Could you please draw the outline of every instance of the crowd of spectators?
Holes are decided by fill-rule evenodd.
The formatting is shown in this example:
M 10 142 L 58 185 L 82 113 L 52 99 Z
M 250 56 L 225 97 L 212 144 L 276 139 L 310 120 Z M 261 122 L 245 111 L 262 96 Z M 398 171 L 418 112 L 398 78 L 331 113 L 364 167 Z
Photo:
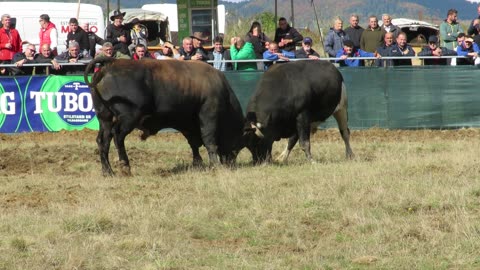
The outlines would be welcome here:
M 65 74 L 83 71 L 83 66 L 64 64 L 86 62 L 96 57 L 108 57 L 139 60 L 146 58 L 162 60 L 168 59 L 200 61 L 209 61 L 215 68 L 223 71 L 232 70 L 266 70 L 275 62 L 287 62 L 294 58 L 301 59 L 319 59 L 320 55 L 312 48 L 313 42 L 312 38 L 303 36 L 283 18 L 279 18 L 274 38 L 270 38 L 263 32 L 260 22 L 253 22 L 249 30 L 244 37 L 237 36 L 230 39 L 230 49 L 223 48 L 223 36 L 218 36 L 213 39 L 214 47 L 207 51 L 202 44 L 209 39 L 200 31 L 183 39 L 178 50 L 171 42 L 164 42 L 159 51 L 148 52 L 148 29 L 136 18 L 128 26 L 122 23 L 126 13 L 116 9 L 110 19 L 112 23 L 107 26 L 104 40 L 89 30 L 88 22 L 80 25 L 76 18 L 70 18 L 66 43 L 68 49 L 60 54 L 57 53 L 58 41 L 58 33 L 55 24 L 51 22 L 48 14 L 40 14 L 39 19 L 40 28 L 39 35 L 40 41 L 38 54 L 35 45 L 22 40 L 18 31 L 11 26 L 11 17 L 7 14 L 1 15 L 0 42 L 0 64 L 14 64 L 14 67 L 0 68 L 0 75 L 37 74 L 51 73 L 56 74 Z M 383 13 L 381 26 L 376 15 L 369 16 L 366 29 L 360 26 L 360 17 L 353 13 L 349 19 L 349 25 L 344 28 L 342 18 L 336 17 L 332 20 L 333 25 L 327 34 L 323 44 L 325 54 L 341 66 L 389 66 L 412 65 L 411 57 L 416 56 L 416 52 L 407 42 L 407 35 L 398 27 L 392 24 L 392 16 Z M 472 20 L 466 34 L 457 20 L 458 12 L 454 9 L 448 10 L 446 19 L 440 25 L 439 36 L 428 36 L 428 45 L 423 47 L 417 55 L 434 57 L 459 55 L 466 58 L 429 58 L 424 60 L 424 65 L 474 65 L 480 63 L 478 58 L 480 37 L 480 4 L 477 8 L 479 16 Z M 52 64 L 48 68 L 43 65 L 33 67 L 27 64 L 36 64 Z M 383 57 L 395 57 L 395 59 L 383 59 Z M 233 64 L 224 60 L 234 60 Z M 96 51 L 98 44 L 102 49 Z

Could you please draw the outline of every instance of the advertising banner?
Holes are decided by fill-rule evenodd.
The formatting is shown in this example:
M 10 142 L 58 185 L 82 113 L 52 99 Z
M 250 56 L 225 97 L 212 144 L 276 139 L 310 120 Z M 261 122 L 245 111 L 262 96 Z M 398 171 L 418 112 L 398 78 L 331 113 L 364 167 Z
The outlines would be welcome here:
M 90 89 L 83 79 L 83 76 L 19 76 L 15 77 L 5 77 L 0 79 L 0 133 L 15 133 L 20 132 L 43 131 L 78 130 L 86 128 L 93 129 L 98 129 L 98 121 L 96 118 L 90 93 Z
M 339 68 L 343 76 L 347 87 L 349 110 L 349 125 L 351 129 L 361 129 L 375 127 L 401 129 L 480 127 L 480 98 L 477 85 L 478 69 L 472 66 L 454 67 L 440 67 L 404 67 L 384 69 L 380 68 Z M 84 83 L 83 76 L 18 76 L 16 77 L 0 77 L 0 133 L 38 132 L 68 130 L 80 130 L 85 128 L 98 130 L 99 126 L 94 110 L 89 87 Z M 245 72 L 237 71 L 224 73 L 239 100 L 244 111 L 251 96 L 264 72 Z M 337 127 L 334 119 L 330 118 L 321 127 Z

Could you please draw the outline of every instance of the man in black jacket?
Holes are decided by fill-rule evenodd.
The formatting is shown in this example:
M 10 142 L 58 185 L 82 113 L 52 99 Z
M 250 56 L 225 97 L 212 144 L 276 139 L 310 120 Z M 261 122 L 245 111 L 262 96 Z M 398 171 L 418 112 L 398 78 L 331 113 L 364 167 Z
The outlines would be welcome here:
M 87 33 L 89 45 L 89 49 L 88 51 L 91 57 L 95 57 L 96 53 L 96 46 L 97 44 L 102 45 L 106 42 L 105 41 L 97 35 L 94 32 L 90 31 L 90 26 L 88 22 L 81 24 L 82 29 Z
M 276 28 L 274 41 L 278 44 L 279 49 L 291 52 L 295 51 L 295 47 L 296 43 L 302 41 L 303 37 L 297 30 L 289 25 L 284 17 L 283 17 L 279 19 L 278 24 L 279 27 L 277 29 Z
M 359 48 L 360 50 L 360 39 L 362 34 L 364 30 L 359 24 L 359 16 L 355 14 L 351 14 L 349 22 L 350 22 L 350 26 L 343 30 L 349 36 L 350 40 L 352 40 L 354 44 L 354 48 L 358 50 Z
M 312 47 L 312 43 L 313 43 L 312 39 L 309 37 L 305 37 L 302 42 L 302 48 L 300 49 L 295 51 L 295 58 L 303 58 L 314 59 L 318 60 L 320 56 L 319 55 Z
M 438 37 L 433 35 L 429 37 L 428 43 L 428 47 L 424 47 L 418 54 L 418 56 L 439 56 L 437 57 L 445 56 L 449 56 L 458 55 L 455 51 L 448 49 L 444 47 L 439 47 L 438 44 Z M 445 58 L 431 58 L 427 59 L 424 59 L 424 65 L 447 65 L 447 59 Z
M 123 18 L 127 12 L 122 12 L 119 10 L 115 10 L 110 18 L 114 22 L 107 26 L 106 32 L 107 32 L 105 40 L 112 43 L 115 51 L 118 51 L 126 55 L 130 55 L 128 47 L 131 43 L 130 31 L 127 28 L 123 23 Z
M 75 18 L 70 18 L 69 23 L 69 31 L 67 35 L 67 39 L 66 41 L 67 49 L 71 42 L 76 41 L 80 46 L 80 51 L 82 52 L 86 50 L 87 51 L 89 50 L 89 46 L 88 37 L 87 33 L 81 28 L 79 26 L 78 20 Z

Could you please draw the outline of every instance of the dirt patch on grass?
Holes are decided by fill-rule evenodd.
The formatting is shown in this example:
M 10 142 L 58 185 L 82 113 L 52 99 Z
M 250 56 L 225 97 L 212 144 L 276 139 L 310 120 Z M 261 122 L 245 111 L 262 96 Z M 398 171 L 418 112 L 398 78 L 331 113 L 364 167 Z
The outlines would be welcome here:
M 95 141 L 97 132 L 90 130 L 66 131 L 54 133 L 49 132 L 43 133 L 27 133 L 7 135 L 0 133 L 0 147 L 2 155 L 0 157 L 0 176 L 24 175 L 38 173 L 51 173 L 55 175 L 68 175 L 74 177 L 92 169 L 91 162 L 99 164 L 99 160 L 97 146 Z M 355 142 L 430 142 L 434 140 L 463 140 L 475 138 L 480 140 L 480 129 L 440 130 L 401 130 L 369 129 L 352 131 L 351 138 L 353 148 L 355 149 Z M 163 132 L 150 138 L 143 144 L 136 144 L 139 140 L 140 133 L 136 131 L 127 137 L 127 149 L 131 162 L 138 164 L 155 160 L 160 161 L 168 156 L 172 158 L 167 150 L 153 151 L 148 148 L 148 143 L 162 143 L 172 145 L 184 145 L 185 151 L 181 150 L 175 153 L 177 159 L 189 160 L 191 155 L 189 148 L 186 141 L 181 134 L 172 132 Z M 313 142 L 342 141 L 337 129 L 329 129 L 317 131 L 312 138 Z M 116 152 L 112 142 L 111 153 L 112 166 L 115 166 Z M 184 168 L 190 164 L 178 163 L 175 168 Z M 172 174 L 171 168 L 161 174 Z M 99 169 L 95 165 L 93 169 Z

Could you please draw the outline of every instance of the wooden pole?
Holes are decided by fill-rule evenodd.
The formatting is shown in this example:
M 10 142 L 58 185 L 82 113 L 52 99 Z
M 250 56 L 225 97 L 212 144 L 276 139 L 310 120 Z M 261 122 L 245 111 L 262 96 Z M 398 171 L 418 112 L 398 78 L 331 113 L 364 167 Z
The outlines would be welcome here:
M 295 19 L 294 16 L 295 18 L 294 13 L 294 7 L 293 0 L 291 0 L 291 26 L 294 27 L 295 23 L 294 24 Z
M 79 18 L 80 8 L 81 4 L 81 0 L 78 0 L 77 11 L 76 17 L 78 21 Z

